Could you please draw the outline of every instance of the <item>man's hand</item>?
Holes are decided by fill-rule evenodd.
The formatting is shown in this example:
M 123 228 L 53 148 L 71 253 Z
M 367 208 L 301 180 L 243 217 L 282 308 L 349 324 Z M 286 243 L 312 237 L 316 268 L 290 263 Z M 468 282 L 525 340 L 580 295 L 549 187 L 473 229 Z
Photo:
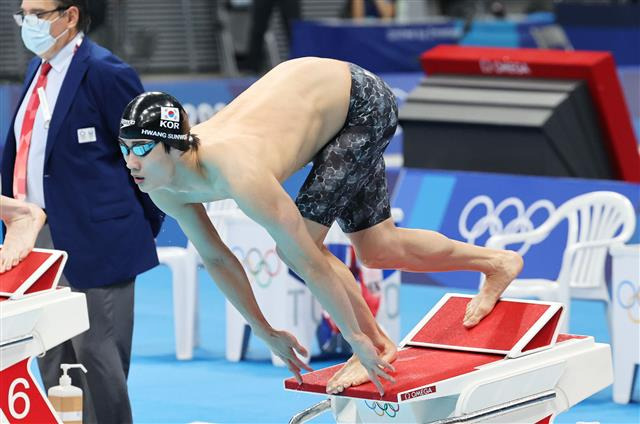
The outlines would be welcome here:
M 361 364 L 367 372 L 371 380 L 378 390 L 381 396 L 385 393 L 380 378 L 383 378 L 391 383 L 395 383 L 395 379 L 384 370 L 395 372 L 395 368 L 389 363 L 379 357 L 377 350 L 371 341 L 366 335 L 363 334 L 352 339 L 348 340 L 354 353 L 358 358 Z
M 314 370 L 304 363 L 293 350 L 304 356 L 308 356 L 308 352 L 297 340 L 292 334 L 284 331 L 273 330 L 271 333 L 263 337 L 264 340 L 268 345 L 272 352 L 282 359 L 289 369 L 294 375 L 299 384 L 303 383 L 301 374 L 301 370 L 312 371 Z
M 3 243 L 2 249 L 0 249 L 0 273 L 6 272 L 15 266 L 29 254 L 33 248 L 38 234 L 40 230 L 46 221 L 46 215 L 40 208 L 35 205 L 2 196 L 2 218 L 7 228 Z

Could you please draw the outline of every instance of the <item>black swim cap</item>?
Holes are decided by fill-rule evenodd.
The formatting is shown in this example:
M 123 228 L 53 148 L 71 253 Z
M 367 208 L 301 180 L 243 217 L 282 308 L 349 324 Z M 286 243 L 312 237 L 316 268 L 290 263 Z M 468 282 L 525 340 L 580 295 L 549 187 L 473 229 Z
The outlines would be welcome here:
M 169 94 L 161 92 L 145 92 L 133 99 L 126 107 L 121 118 L 119 139 L 149 139 L 161 142 L 171 147 L 184 151 L 195 145 L 197 148 L 197 142 L 194 137 L 190 135 L 190 127 L 187 114 L 179 101 Z

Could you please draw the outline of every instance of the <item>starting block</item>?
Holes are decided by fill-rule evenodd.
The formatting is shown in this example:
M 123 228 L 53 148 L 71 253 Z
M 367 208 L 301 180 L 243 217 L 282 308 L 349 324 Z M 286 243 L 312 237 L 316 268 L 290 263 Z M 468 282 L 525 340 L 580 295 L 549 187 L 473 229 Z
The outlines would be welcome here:
M 67 287 L 57 288 L 67 257 L 66 252 L 46 249 L 34 249 L 26 258 L 15 267 L 0 275 L 0 382 L 0 423 L 18 424 L 23 423 L 63 423 L 30 371 L 33 358 L 44 353 L 49 349 L 89 329 L 89 323 L 85 294 L 73 292 Z
M 305 374 L 301 386 L 292 378 L 285 380 L 285 389 L 325 395 L 328 399 L 294 416 L 289 423 L 303 423 L 330 409 L 337 423 L 472 423 L 480 422 L 503 423 L 523 422 L 549 424 L 555 416 L 612 383 L 613 377 L 610 348 L 608 344 L 595 343 L 593 337 L 559 334 L 559 325 L 563 317 L 562 303 L 501 299 L 492 312 L 475 327 L 468 329 L 462 325 L 464 313 L 471 296 L 447 293 L 400 343 L 396 361 L 395 384 L 382 380 L 385 392 L 382 397 L 371 382 L 346 389 L 338 395 L 326 395 L 326 384 L 342 364 Z

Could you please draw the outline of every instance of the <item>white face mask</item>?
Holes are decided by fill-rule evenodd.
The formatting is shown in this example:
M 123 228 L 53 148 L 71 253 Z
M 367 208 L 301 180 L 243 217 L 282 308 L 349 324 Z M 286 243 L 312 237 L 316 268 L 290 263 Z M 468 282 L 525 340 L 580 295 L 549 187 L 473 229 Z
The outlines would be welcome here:
M 41 55 L 48 51 L 64 34 L 68 32 L 68 28 L 55 38 L 50 33 L 51 24 L 61 18 L 59 17 L 53 21 L 49 21 L 37 18 L 35 15 L 26 15 L 24 18 L 21 29 L 21 35 L 25 47 L 37 55 Z

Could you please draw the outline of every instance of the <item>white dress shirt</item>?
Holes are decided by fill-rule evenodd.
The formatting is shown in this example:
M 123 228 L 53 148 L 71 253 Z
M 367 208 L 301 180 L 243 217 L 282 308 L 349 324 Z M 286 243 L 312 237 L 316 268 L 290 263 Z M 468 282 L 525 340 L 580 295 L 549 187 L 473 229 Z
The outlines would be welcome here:
M 76 48 L 81 44 L 84 35 L 81 31 L 55 55 L 50 61 L 52 68 L 48 74 L 44 100 L 42 98 L 35 118 L 27 162 L 27 187 L 26 200 L 44 208 L 46 207 L 44 199 L 43 186 L 43 177 L 45 152 L 48 135 L 49 123 L 51 116 L 47 116 L 46 108 L 41 101 L 46 100 L 49 110 L 52 115 L 62 85 Z M 17 144 L 19 144 L 22 125 L 29 101 L 40 74 L 41 66 L 40 66 L 18 110 L 14 124 L 14 132 Z M 17 152 L 20 147 L 17 145 Z

